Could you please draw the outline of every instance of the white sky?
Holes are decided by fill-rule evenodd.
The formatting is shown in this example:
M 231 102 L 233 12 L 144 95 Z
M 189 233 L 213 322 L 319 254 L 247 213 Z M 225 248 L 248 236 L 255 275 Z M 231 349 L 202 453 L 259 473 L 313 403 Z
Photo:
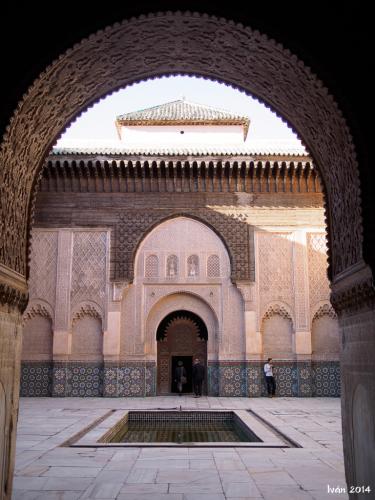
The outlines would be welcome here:
M 58 142 L 57 146 L 67 145 L 71 142 L 83 140 L 119 141 L 114 123 L 117 116 L 126 113 L 154 106 L 185 97 L 188 101 L 220 108 L 250 117 L 250 126 L 247 140 L 245 144 L 255 140 L 278 140 L 296 143 L 297 137 L 287 125 L 272 112 L 256 100 L 237 90 L 223 84 L 195 77 L 183 76 L 170 76 L 142 82 L 125 88 L 105 98 L 81 115 L 68 129 Z

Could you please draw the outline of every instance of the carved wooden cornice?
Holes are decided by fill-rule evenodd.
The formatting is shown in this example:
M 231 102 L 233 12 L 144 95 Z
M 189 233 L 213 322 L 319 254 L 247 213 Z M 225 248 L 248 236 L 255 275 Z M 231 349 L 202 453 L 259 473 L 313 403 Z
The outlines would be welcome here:
M 332 286 L 331 302 L 335 310 L 339 315 L 345 313 L 345 315 L 350 315 L 362 309 L 367 308 L 371 309 L 375 307 L 375 290 L 373 278 L 371 270 L 362 260 L 356 264 L 350 267 L 335 277 Z
M 323 192 L 319 176 L 311 161 L 303 160 L 256 160 L 247 158 L 231 160 L 223 158 L 180 158 L 168 159 L 138 158 L 92 157 L 80 157 L 65 156 L 49 159 L 44 169 L 40 185 L 40 191 L 45 192 L 211 192 L 284 193 L 310 193 Z
M 26 279 L 22 275 L 0 263 L 0 305 L 18 309 L 22 314 L 26 308 L 28 300 L 28 289 Z

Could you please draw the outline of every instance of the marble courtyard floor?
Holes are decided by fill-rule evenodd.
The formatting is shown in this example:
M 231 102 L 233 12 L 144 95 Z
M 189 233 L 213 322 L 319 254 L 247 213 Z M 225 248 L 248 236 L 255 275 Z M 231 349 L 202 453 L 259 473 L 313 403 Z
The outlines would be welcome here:
M 147 398 L 21 398 L 18 428 L 16 467 L 13 500 L 64 500 L 87 499 L 148 500 L 208 500 L 258 498 L 269 500 L 348 499 L 346 493 L 329 493 L 327 488 L 346 488 L 343 463 L 340 406 L 339 398 L 226 398 L 204 397 L 197 399 L 187 396 L 180 396 Z M 131 448 L 78 448 L 60 447 L 61 444 L 112 409 L 142 409 L 173 408 L 181 405 L 184 409 L 251 409 L 302 446 L 302 448 L 175 448 L 162 447 L 144 448 L 135 446 Z

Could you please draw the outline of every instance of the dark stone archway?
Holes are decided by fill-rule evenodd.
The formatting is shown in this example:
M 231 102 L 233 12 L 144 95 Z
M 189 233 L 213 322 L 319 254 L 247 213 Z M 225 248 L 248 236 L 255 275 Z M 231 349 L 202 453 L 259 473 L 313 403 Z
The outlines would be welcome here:
M 375 405 L 375 372 L 373 361 L 375 354 L 375 297 L 371 271 L 362 260 L 362 231 L 358 167 L 350 132 L 340 111 L 328 91 L 303 63 L 280 45 L 255 31 L 225 20 L 198 14 L 162 13 L 129 20 L 101 31 L 76 45 L 48 67 L 34 83 L 18 106 L 1 145 L 0 156 L 1 179 L 0 270 L 0 349 L 1 353 L 0 378 L 5 389 L 6 413 L 5 424 L 7 447 L 12 450 L 7 471 L 5 498 L 10 498 L 15 429 L 18 407 L 20 316 L 27 302 L 27 258 L 29 235 L 32 223 L 35 192 L 44 159 L 56 139 L 70 122 L 89 106 L 112 91 L 142 79 L 169 74 L 195 74 L 230 84 L 262 100 L 293 126 L 309 150 L 322 177 L 325 188 L 329 249 L 330 275 L 333 282 L 333 303 L 339 316 L 342 341 L 343 422 L 347 479 L 350 485 L 358 485 L 357 476 L 366 481 L 361 473 L 353 450 L 358 448 L 357 439 L 366 429 L 353 411 L 353 402 L 371 410 L 370 420 L 374 423 Z M 371 442 L 363 451 L 363 461 L 375 465 L 375 452 Z M 354 400 L 355 389 L 361 382 L 362 388 Z

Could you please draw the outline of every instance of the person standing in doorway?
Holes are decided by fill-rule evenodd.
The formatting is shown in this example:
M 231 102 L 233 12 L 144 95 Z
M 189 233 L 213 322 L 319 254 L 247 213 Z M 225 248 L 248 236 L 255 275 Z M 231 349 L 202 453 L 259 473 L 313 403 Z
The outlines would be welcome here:
M 202 394 L 202 385 L 204 380 L 205 374 L 205 369 L 198 358 L 196 359 L 195 359 L 192 371 L 193 391 L 194 389 L 195 396 L 193 397 L 200 397 Z
M 179 395 L 180 397 L 182 394 L 183 385 L 187 383 L 186 371 L 181 360 L 179 360 L 175 371 L 175 382 L 177 383 L 177 387 Z
M 273 374 L 273 369 L 272 358 L 268 358 L 268 362 L 264 364 L 264 370 L 266 381 L 267 387 L 268 397 L 274 397 L 275 395 L 276 385 L 275 380 Z

